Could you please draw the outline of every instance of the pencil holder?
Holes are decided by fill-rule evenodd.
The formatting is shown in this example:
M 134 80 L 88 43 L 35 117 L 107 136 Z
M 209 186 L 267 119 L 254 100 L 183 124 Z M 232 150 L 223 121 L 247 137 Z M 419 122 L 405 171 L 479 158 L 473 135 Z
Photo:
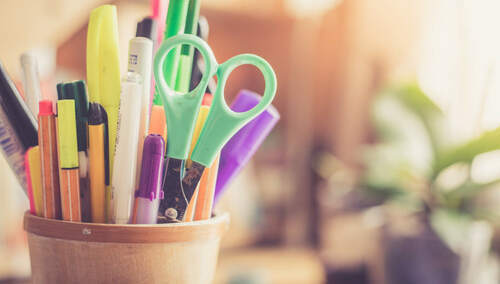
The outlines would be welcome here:
M 229 222 L 229 214 L 221 214 L 208 220 L 182 223 L 150 225 L 128 225 L 81 223 L 41 218 L 27 213 L 24 217 L 24 228 L 27 232 L 31 263 L 33 283 L 209 283 L 213 280 L 217 261 L 220 239 L 227 229 Z

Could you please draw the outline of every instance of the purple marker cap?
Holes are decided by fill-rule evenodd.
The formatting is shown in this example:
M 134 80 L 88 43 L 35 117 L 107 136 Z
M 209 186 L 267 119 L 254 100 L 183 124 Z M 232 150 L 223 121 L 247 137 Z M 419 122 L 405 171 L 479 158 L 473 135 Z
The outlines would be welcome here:
M 268 108 L 237 132 L 227 143 L 223 148 L 220 156 L 219 169 L 216 184 L 214 199 L 214 205 L 228 184 L 239 172 L 254 154 L 259 147 L 279 120 L 280 116 L 277 110 L 271 104 Z M 232 111 L 242 112 L 247 111 L 254 107 L 258 104 L 262 97 L 256 93 L 246 90 L 241 90 L 231 106 Z
M 140 180 L 139 187 L 135 194 L 136 197 L 146 198 L 152 200 L 160 197 L 159 194 L 160 187 L 159 186 L 159 180 L 161 180 L 161 175 L 163 168 L 163 160 L 165 149 L 165 143 L 161 135 L 151 134 L 146 137 L 144 141 L 142 161 Z

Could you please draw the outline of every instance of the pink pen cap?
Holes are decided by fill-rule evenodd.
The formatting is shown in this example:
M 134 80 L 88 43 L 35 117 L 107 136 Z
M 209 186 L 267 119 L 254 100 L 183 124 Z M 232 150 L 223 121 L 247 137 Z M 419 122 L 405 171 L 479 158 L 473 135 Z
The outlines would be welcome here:
M 168 0 L 152 0 L 151 3 L 152 17 L 157 23 L 157 34 L 155 40 L 156 41 L 158 45 L 162 43 L 165 29 L 167 12 L 168 6 Z M 155 49 L 156 51 L 156 46 Z
M 151 134 L 146 137 L 144 142 L 140 181 L 138 190 L 135 193 L 137 207 L 136 208 L 136 218 L 135 222 L 138 224 L 154 224 L 156 223 L 159 199 L 163 199 L 163 191 L 160 190 L 163 170 L 163 163 L 165 151 L 165 143 L 161 135 Z
M 39 116 L 47 116 L 54 115 L 53 109 L 53 105 L 52 101 L 48 100 L 41 100 L 39 103 Z

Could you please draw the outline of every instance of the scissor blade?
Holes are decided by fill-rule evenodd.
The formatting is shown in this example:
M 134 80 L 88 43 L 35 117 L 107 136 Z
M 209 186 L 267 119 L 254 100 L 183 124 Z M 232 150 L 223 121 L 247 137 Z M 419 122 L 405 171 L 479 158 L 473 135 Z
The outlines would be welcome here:
M 182 184 L 184 191 L 186 197 L 188 201 L 190 201 L 199 182 L 201 178 L 205 168 L 205 166 L 194 161 L 193 161 L 191 166 L 187 171 L 187 172 L 182 180 Z
M 164 199 L 161 200 L 159 208 L 159 215 L 175 220 L 182 220 L 184 214 L 188 204 L 188 202 L 184 194 L 182 189 L 181 176 L 181 171 L 184 165 L 184 161 L 179 159 L 172 158 L 168 158 L 167 162 L 167 168 L 165 172 L 162 189 L 164 193 Z M 175 211 L 171 210 L 175 208 Z M 170 214 L 165 213 L 169 212 Z

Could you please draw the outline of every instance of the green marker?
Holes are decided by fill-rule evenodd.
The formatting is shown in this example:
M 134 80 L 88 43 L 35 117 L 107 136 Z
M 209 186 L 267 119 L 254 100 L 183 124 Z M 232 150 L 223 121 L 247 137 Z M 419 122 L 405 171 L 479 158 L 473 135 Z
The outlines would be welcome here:
M 177 74 L 175 89 L 180 92 L 188 93 L 190 85 L 192 68 L 194 51 L 194 47 L 189 45 L 183 45 L 181 48 L 179 66 Z M 185 25 L 184 34 L 189 34 L 196 35 L 197 31 L 199 15 L 201 0 L 190 0 L 189 3 L 188 12 Z
M 169 4 L 166 21 L 166 27 L 164 36 L 164 40 L 165 40 L 176 35 L 184 33 L 188 8 L 189 0 L 170 0 Z M 164 64 L 163 69 L 166 79 L 167 84 L 173 88 L 171 89 L 175 89 L 176 76 L 179 63 L 180 51 L 180 46 L 175 48 L 168 54 Z

